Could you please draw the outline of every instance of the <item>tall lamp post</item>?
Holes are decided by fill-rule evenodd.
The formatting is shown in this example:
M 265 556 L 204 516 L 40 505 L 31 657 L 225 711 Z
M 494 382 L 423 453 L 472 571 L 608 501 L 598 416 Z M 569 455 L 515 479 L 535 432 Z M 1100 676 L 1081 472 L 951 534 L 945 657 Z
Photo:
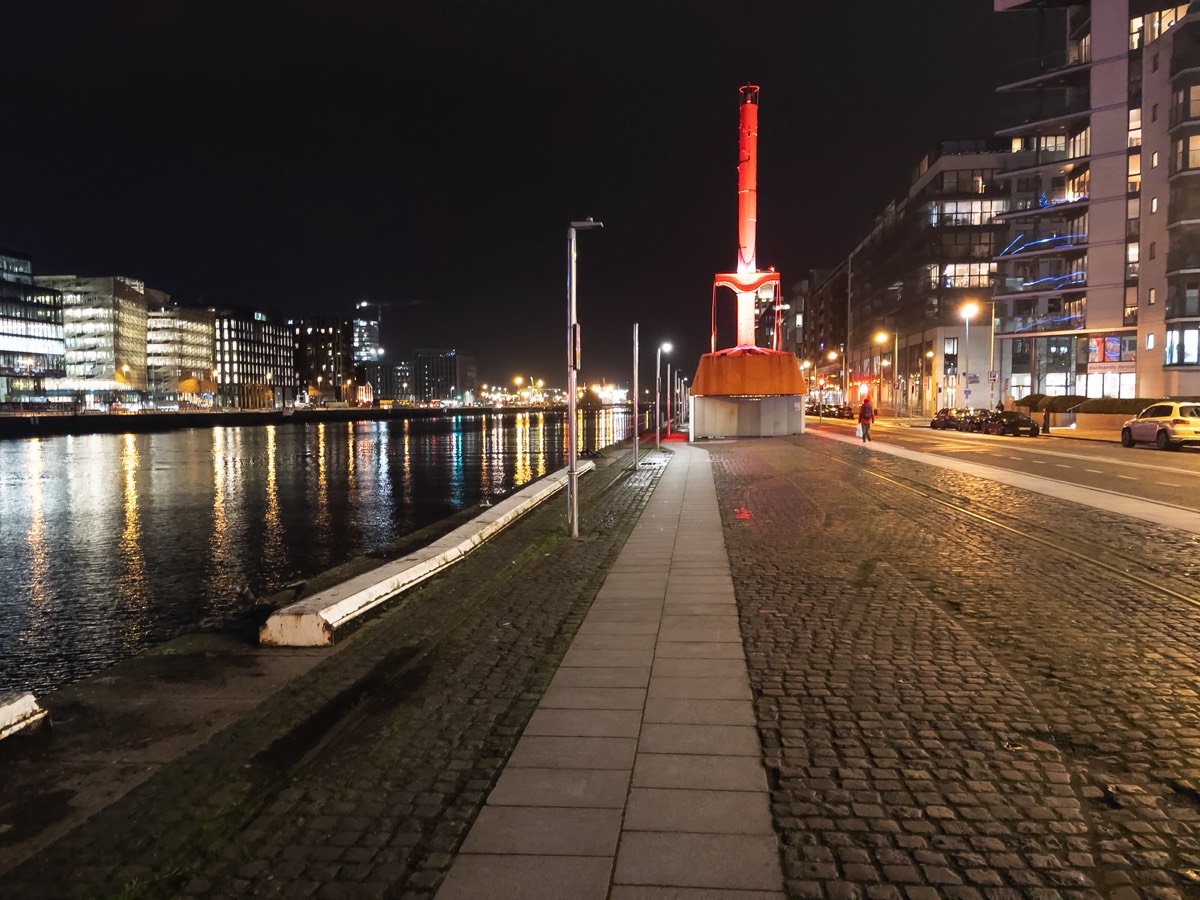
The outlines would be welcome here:
M 925 355 L 928 361 L 929 369 L 929 374 L 928 391 L 930 398 L 930 415 L 936 414 L 936 405 L 932 374 L 933 370 L 933 362 L 935 354 L 933 350 L 928 350 Z M 924 396 L 922 400 L 924 404 Z
M 893 339 L 893 347 L 892 362 L 893 366 L 898 357 L 898 333 L 881 331 L 875 335 L 875 342 L 880 345 L 881 357 L 883 351 L 883 345 L 888 342 L 889 337 Z M 879 397 L 878 402 L 880 409 L 882 406 L 883 367 L 885 363 L 881 358 L 879 372 Z M 898 415 L 898 405 L 896 401 L 896 392 L 894 388 L 891 393 L 893 404 L 893 416 Z M 893 377 L 898 378 L 894 371 Z
M 670 353 L 672 349 L 672 345 L 668 342 L 664 342 L 658 348 L 656 355 L 656 377 L 655 400 L 655 443 L 656 449 L 660 449 L 661 407 L 661 357 L 664 352 Z
M 965 327 L 963 360 L 964 360 L 963 370 L 964 384 L 963 396 L 967 406 L 970 406 L 969 399 L 970 395 L 969 352 L 969 328 L 970 320 L 978 311 L 978 306 L 974 303 L 967 303 L 961 309 Z
M 603 223 L 595 221 L 590 217 L 583 221 L 572 221 L 568 228 L 568 337 L 567 353 L 568 365 L 567 379 L 568 395 L 568 463 L 567 495 L 569 535 L 573 538 L 579 537 L 578 520 L 577 428 L 576 415 L 576 381 L 580 363 L 581 345 L 576 310 L 576 262 L 577 250 L 576 231 L 603 228 Z

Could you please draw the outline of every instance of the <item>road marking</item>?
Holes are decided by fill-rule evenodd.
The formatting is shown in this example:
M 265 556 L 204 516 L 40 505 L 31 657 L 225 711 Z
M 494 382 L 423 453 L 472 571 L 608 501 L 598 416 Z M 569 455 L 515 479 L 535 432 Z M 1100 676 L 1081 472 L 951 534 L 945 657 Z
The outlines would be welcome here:
M 1094 474 L 1103 474 L 1105 473 L 1101 470 L 1085 469 L 1085 473 L 1086 472 Z
M 1156 482 L 1157 485 L 1172 487 L 1179 487 L 1182 485 L 1178 484 L 1165 482 Z
M 1060 464 L 1056 464 L 1056 467 L 1067 469 L 1073 468 L 1073 466 L 1071 466 L 1064 464 L 1058 463 Z
M 1032 460 L 1031 462 L 1035 464 L 1043 465 L 1046 464 L 1045 461 L 1041 460 Z
M 1129 480 L 1137 480 L 1137 478 L 1133 476 L 1122 475 L 1118 474 L 1116 477 L 1120 479 Z

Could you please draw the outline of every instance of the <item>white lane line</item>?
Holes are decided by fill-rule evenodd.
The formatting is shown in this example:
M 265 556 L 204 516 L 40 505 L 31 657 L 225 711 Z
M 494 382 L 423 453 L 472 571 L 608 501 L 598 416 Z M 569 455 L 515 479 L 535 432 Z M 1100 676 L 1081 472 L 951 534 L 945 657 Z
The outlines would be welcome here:
M 1031 462 L 1035 464 L 1043 465 L 1046 464 L 1045 461 L 1041 460 L 1032 460 Z
M 1085 469 L 1085 473 L 1086 472 L 1094 474 L 1103 474 L 1105 473 L 1101 470 Z
M 1115 476 L 1120 479 L 1129 480 L 1138 480 L 1133 476 L 1121 475 L 1119 474 Z
M 1156 484 L 1161 486 L 1176 487 L 1181 487 L 1180 484 L 1164 482 L 1156 482 Z
M 1056 464 L 1056 467 L 1060 468 L 1069 469 L 1074 467 L 1064 464 L 1058 463 L 1060 464 Z

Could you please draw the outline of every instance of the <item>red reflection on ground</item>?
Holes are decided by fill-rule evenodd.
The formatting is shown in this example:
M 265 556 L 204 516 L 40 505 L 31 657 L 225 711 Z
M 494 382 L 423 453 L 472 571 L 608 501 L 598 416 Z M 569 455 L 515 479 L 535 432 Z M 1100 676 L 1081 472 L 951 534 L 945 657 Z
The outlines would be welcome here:
M 734 513 L 736 519 L 748 519 L 752 518 L 751 512 L 745 508 L 735 508 Z

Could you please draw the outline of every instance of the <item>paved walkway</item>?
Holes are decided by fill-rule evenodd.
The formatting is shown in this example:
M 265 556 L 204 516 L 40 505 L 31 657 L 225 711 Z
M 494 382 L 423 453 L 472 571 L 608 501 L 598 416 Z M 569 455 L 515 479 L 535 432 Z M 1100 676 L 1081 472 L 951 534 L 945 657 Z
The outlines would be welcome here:
M 710 900 L 736 890 L 738 898 L 783 897 L 783 880 L 729 568 L 708 452 L 678 444 L 655 493 L 616 562 L 437 895 L 442 900 L 465 898 L 641 898 L 678 896 L 677 889 L 703 889 Z

